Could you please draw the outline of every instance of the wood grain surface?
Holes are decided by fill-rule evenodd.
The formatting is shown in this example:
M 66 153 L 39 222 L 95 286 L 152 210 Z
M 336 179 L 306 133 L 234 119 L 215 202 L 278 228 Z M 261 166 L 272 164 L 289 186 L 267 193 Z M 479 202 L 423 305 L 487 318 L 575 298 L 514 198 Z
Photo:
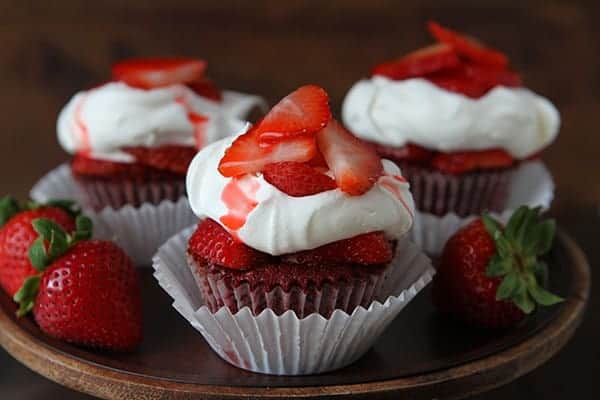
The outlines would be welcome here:
M 347 89 L 375 63 L 429 43 L 423 24 L 430 17 L 469 33 L 505 51 L 530 88 L 549 97 L 559 107 L 563 120 L 560 137 L 543 155 L 555 177 L 557 186 L 554 212 L 561 224 L 571 231 L 589 255 L 593 268 L 600 259 L 597 238 L 600 234 L 600 186 L 598 153 L 600 137 L 596 132 L 600 113 L 600 34 L 598 26 L 600 7 L 595 1 L 414 0 L 256 1 L 188 1 L 157 0 L 142 3 L 130 0 L 32 2 L 7 0 L 0 3 L 0 121 L 4 130 L 0 136 L 0 194 L 12 193 L 24 198 L 35 179 L 67 158 L 56 142 L 56 114 L 74 92 L 107 80 L 110 63 L 127 56 L 184 55 L 203 57 L 210 61 L 209 72 L 223 87 L 261 94 L 272 102 L 299 85 L 311 81 L 322 85 L 330 92 L 336 112 Z M 520 398 L 541 399 L 581 398 L 593 387 L 594 371 L 600 370 L 600 348 L 597 339 L 600 328 L 600 296 L 594 295 L 582 327 L 566 350 L 532 374 L 484 397 L 492 399 Z M 0 351 L 0 399 L 85 398 L 36 376 Z
M 600 18 L 600 8 L 584 2 L 520 1 L 489 0 L 483 1 L 347 1 L 194 1 L 157 0 L 146 2 L 111 0 L 99 2 L 67 0 L 52 2 L 9 1 L 0 4 L 0 38 L 2 59 L 0 73 L 2 124 L 0 170 L 11 171 L 19 164 L 19 174 L 4 173 L 2 190 L 25 196 L 29 186 L 44 172 L 64 160 L 65 155 L 56 144 L 55 124 L 58 111 L 75 92 L 108 80 L 110 63 L 123 57 L 149 55 L 186 55 L 202 57 L 209 61 L 209 72 L 221 86 L 264 95 L 271 103 L 303 83 L 314 82 L 322 85 L 331 93 L 333 109 L 337 111 L 347 90 L 375 64 L 429 43 L 424 22 L 432 18 L 469 33 L 506 52 L 517 70 L 521 72 L 528 87 L 549 97 L 560 109 L 563 119 L 561 136 L 544 155 L 556 177 L 558 191 L 557 206 L 569 207 L 574 204 L 593 204 L 600 196 L 600 182 L 582 171 L 598 170 L 597 155 L 600 139 L 593 128 L 600 112 L 600 83 L 597 72 L 600 56 L 596 21 Z

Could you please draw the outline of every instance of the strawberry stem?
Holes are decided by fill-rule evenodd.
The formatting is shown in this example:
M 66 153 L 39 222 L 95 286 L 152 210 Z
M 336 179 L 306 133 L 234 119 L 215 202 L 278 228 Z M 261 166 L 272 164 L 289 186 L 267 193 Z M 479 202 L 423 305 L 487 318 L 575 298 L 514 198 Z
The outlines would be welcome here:
M 563 301 L 561 297 L 555 295 L 543 288 L 547 281 L 547 265 L 537 258 L 544 255 L 551 249 L 556 228 L 555 220 L 540 220 L 541 207 L 531 208 L 524 205 L 514 212 L 505 228 L 488 214 L 482 216 L 486 229 L 495 242 L 496 248 L 496 253 L 491 259 L 486 269 L 486 276 L 503 278 L 496 292 L 496 299 L 511 301 L 526 314 L 533 312 L 537 305 L 548 306 Z
M 32 265 L 39 273 L 27 278 L 21 287 L 12 299 L 20 305 L 16 316 L 21 317 L 27 314 L 33 308 L 43 273 L 54 261 L 62 256 L 78 242 L 84 240 L 90 239 L 93 227 L 92 222 L 87 216 L 80 214 L 76 216 L 76 230 L 70 234 L 67 234 L 60 225 L 49 219 L 43 218 L 37 218 L 32 221 L 32 225 L 35 231 L 39 234 L 38 238 L 34 241 L 29 250 L 29 257 Z
M 21 288 L 17 291 L 13 297 L 13 300 L 19 304 L 19 308 L 17 311 L 17 316 L 21 317 L 25 315 L 32 310 L 35 303 L 35 298 L 38 291 L 41 280 L 41 273 L 28 277 L 24 282 Z
M 0 228 L 15 215 L 21 211 L 34 210 L 44 207 L 51 207 L 60 208 L 75 218 L 82 212 L 75 201 L 67 199 L 52 199 L 44 203 L 38 203 L 30 200 L 21 205 L 11 196 L 5 196 L 0 199 Z

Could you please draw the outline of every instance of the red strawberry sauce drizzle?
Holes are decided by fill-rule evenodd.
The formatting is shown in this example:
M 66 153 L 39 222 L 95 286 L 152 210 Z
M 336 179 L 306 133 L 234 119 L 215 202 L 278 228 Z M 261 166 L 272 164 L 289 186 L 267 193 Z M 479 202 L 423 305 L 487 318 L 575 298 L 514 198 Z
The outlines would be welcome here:
M 77 152 L 88 157 L 92 151 L 89 130 L 83 116 L 83 108 L 91 92 L 105 86 L 101 85 L 99 87 L 92 89 L 82 96 L 75 107 L 74 114 L 74 130 L 83 145 Z M 187 93 L 184 92 L 176 95 L 174 101 L 182 106 L 186 110 L 188 119 L 194 128 L 194 138 L 197 149 L 202 148 L 205 143 L 207 117 L 203 115 L 196 113 L 191 106 L 187 97 Z
M 401 192 L 393 183 L 388 180 L 389 178 L 393 179 L 402 183 L 407 183 L 407 180 L 403 176 L 397 175 L 388 175 L 386 174 L 380 178 L 379 183 L 385 188 L 391 192 L 401 203 L 409 215 L 414 219 L 413 213 L 403 197 Z
M 236 232 L 245 225 L 248 215 L 258 204 L 255 196 L 260 187 L 258 182 L 248 175 L 243 175 L 239 177 L 233 177 L 226 185 L 221 194 L 221 199 L 229 211 L 218 219 L 226 227 L 234 239 L 241 241 Z M 414 215 L 403 196 L 401 192 L 389 179 L 392 179 L 402 183 L 407 183 L 407 181 L 402 175 L 388 175 L 386 174 L 379 179 L 380 184 L 397 198 L 410 216 L 414 219 Z
M 74 112 L 74 129 L 76 134 L 79 138 L 82 144 L 82 148 L 78 152 L 82 154 L 88 156 L 91 152 L 91 142 L 88 128 L 83 118 L 82 111 L 84 105 L 87 99 L 89 94 L 84 94 L 76 105 Z
M 201 149 L 205 143 L 206 129 L 206 122 L 209 120 L 206 116 L 196 113 L 190 105 L 187 97 L 187 93 L 183 93 L 179 94 L 175 97 L 175 102 L 176 102 L 183 106 L 187 113 L 188 119 L 194 128 L 194 137 L 197 149 Z
M 224 215 L 219 218 L 220 222 L 227 228 L 235 239 L 240 240 L 235 232 L 244 226 L 249 214 L 258 204 L 255 198 L 256 194 L 260 187 L 260 185 L 254 178 L 247 176 L 236 177 L 232 178 L 226 185 L 221 194 L 221 199 L 229 211 Z

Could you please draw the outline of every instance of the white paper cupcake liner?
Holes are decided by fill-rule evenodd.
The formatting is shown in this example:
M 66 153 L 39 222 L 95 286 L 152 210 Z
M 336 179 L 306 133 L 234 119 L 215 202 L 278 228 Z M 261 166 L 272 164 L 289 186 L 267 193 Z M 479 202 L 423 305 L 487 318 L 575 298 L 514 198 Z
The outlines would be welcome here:
M 549 208 L 554 195 L 554 184 L 551 174 L 541 161 L 526 162 L 516 168 L 511 179 L 508 196 L 506 203 L 506 209 L 498 213 L 490 213 L 504 223 L 506 223 L 514 211 L 521 205 L 527 205 L 531 207 L 540 206 L 545 210 Z M 461 217 L 452 212 L 442 216 L 438 216 L 431 214 L 417 211 L 412 229 L 409 234 L 409 238 L 429 255 L 434 257 L 439 255 L 449 237 L 462 227 L 478 216 L 474 215 Z
M 173 306 L 190 324 L 200 332 L 214 351 L 226 361 L 240 368 L 261 373 L 281 375 L 300 375 L 321 373 L 341 368 L 357 360 L 372 346 L 383 331 L 395 317 L 415 296 L 418 292 L 430 282 L 435 272 L 429 259 L 413 244 L 406 240 L 400 241 L 397 246 L 397 256 L 393 262 L 392 269 L 381 291 L 381 295 L 366 308 L 358 305 L 350 315 L 338 309 L 327 319 L 316 312 L 300 319 L 292 310 L 278 316 L 268 308 L 255 317 L 247 306 L 234 314 L 225 306 L 213 314 L 203 302 L 202 296 L 187 262 L 187 241 L 195 227 L 191 227 L 176 235 L 161 247 L 153 260 L 156 278 L 161 286 L 174 299 Z
M 181 197 L 177 202 L 166 200 L 157 205 L 146 203 L 137 208 L 127 205 L 118 209 L 107 207 L 99 211 L 83 207 L 84 213 L 90 217 L 94 224 L 94 238 L 113 240 L 123 248 L 137 266 L 150 266 L 153 255 L 158 247 L 174 234 L 195 223 L 197 218 L 190 209 L 187 198 Z M 30 193 L 30 197 L 37 202 L 45 202 L 51 199 L 62 198 L 73 199 L 81 204 L 83 199 L 81 194 L 71 173 L 69 165 L 63 164 L 47 174 L 35 184 Z
M 415 205 L 418 210 L 440 216 L 452 212 L 460 216 L 476 215 L 486 210 L 495 211 L 504 209 L 508 195 L 509 183 L 514 169 L 482 171 L 457 176 L 433 170 L 429 170 L 408 163 L 399 164 L 404 176 L 408 178 Z

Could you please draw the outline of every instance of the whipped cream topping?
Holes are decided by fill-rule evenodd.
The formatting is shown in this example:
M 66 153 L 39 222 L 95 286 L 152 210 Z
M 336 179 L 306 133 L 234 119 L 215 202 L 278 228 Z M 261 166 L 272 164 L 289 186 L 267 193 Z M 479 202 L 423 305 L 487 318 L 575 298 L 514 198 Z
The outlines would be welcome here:
M 223 102 L 216 102 L 198 95 L 184 85 L 175 85 L 149 90 L 136 89 L 121 82 L 112 82 L 93 89 L 77 93 L 61 111 L 57 123 L 58 139 L 64 150 L 70 153 L 84 152 L 95 158 L 124 162 L 134 162 L 133 157 L 121 151 L 121 147 L 132 146 L 157 147 L 165 144 L 201 147 L 240 129 L 246 123 L 241 120 L 254 106 L 263 108 L 267 105 L 260 97 L 227 91 L 223 93 Z
M 398 148 L 409 143 L 416 144 L 429 149 L 445 152 L 499 148 L 504 149 L 516 159 L 523 159 L 537 152 L 552 142 L 558 133 L 561 115 L 550 101 L 524 88 L 495 87 L 481 98 L 474 99 L 448 91 L 420 78 L 396 81 L 376 76 L 358 82 L 350 89 L 343 103 L 342 118 L 347 127 L 358 136 L 369 141 Z
M 339 189 L 331 190 L 308 196 L 296 197 L 288 195 L 269 183 L 259 174 L 231 178 L 222 176 L 217 169 L 220 159 L 235 138 L 226 138 L 210 145 L 199 152 L 190 165 L 186 182 L 189 201 L 193 212 L 200 218 L 209 217 L 217 222 L 248 246 L 272 255 L 286 254 L 315 248 L 336 241 L 375 231 L 384 231 L 387 237 L 397 239 L 403 236 L 412 226 L 414 211 L 413 199 L 409 191 L 409 185 L 401 175 L 399 168 L 390 161 L 382 160 L 384 173 L 367 193 L 360 196 L 349 196 Z

